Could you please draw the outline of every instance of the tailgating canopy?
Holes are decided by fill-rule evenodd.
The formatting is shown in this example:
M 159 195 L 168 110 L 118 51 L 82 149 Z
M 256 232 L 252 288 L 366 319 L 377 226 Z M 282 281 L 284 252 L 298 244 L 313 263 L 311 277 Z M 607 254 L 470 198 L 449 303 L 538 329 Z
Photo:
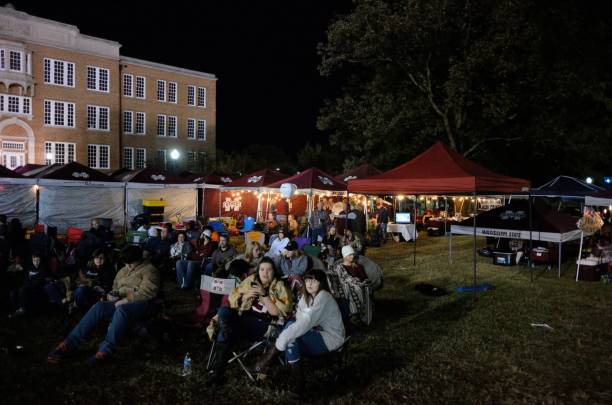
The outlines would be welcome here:
M 537 203 L 533 205 L 532 216 L 531 238 L 529 223 L 529 202 L 524 200 L 516 200 L 511 203 L 477 215 L 477 224 L 476 231 L 477 235 L 490 237 L 542 241 L 560 243 L 580 239 L 581 233 L 576 224 L 578 219 L 568 214 L 555 211 Z M 473 235 L 473 223 L 472 219 L 468 219 L 451 226 L 451 234 Z
M 335 178 L 344 182 L 348 182 L 350 180 L 359 179 L 363 179 L 371 176 L 383 174 L 380 170 L 373 166 L 368 163 L 365 163 L 355 168 L 350 170 L 343 174 L 336 176 Z
M 205 175 L 198 176 L 197 175 L 193 181 L 201 192 L 201 211 L 205 217 L 212 217 L 221 216 L 221 187 L 226 184 L 228 185 L 233 182 L 233 178 L 228 175 L 213 172 Z
M 585 204 L 592 206 L 608 206 L 612 205 L 612 190 L 608 190 L 600 193 L 585 197 Z
M 533 188 L 531 192 L 532 196 L 551 197 L 560 197 L 564 199 L 584 199 L 586 196 L 603 191 L 604 189 L 593 184 L 589 184 L 582 180 L 568 176 L 559 176 L 539 187 Z
M 27 178 L 5 167 L 0 165 L 0 214 L 5 214 L 10 219 L 17 218 L 26 226 L 33 226 L 36 220 L 36 195 L 35 180 Z
M 64 165 L 53 165 L 35 174 L 40 188 L 39 193 L 39 222 L 49 226 L 56 226 L 59 232 L 64 233 L 69 225 L 88 230 L 92 218 L 107 218 L 112 219 L 114 225 L 124 225 L 124 195 L 123 184 L 112 178 L 102 173 L 76 162 L 72 162 Z
M 221 202 L 220 208 L 222 216 L 237 216 L 241 214 L 249 216 L 257 216 L 262 213 L 262 203 L 265 198 L 260 193 L 264 187 L 288 177 L 287 175 L 268 169 L 263 169 L 234 180 L 226 185 L 222 187 L 220 196 Z
M 527 180 L 505 176 L 489 170 L 467 159 L 441 142 L 437 142 L 431 147 L 413 159 L 395 168 L 381 174 L 362 179 L 348 180 L 348 191 L 353 193 L 372 194 L 450 194 L 473 193 L 515 193 L 528 191 L 530 184 Z
M 127 214 L 129 220 L 143 212 L 143 199 L 163 199 L 166 203 L 164 210 L 164 221 L 177 221 L 177 214 L 182 218 L 196 218 L 197 196 L 196 183 L 188 178 L 182 178 L 157 167 L 148 167 L 143 169 L 121 173 L 115 176 L 118 180 L 126 182 L 125 187 Z
M 338 194 L 342 194 L 346 193 L 346 183 L 336 179 L 332 176 L 316 168 L 310 168 L 295 175 L 273 183 L 263 188 L 264 190 L 274 192 L 279 192 L 281 185 L 285 183 L 295 184 L 297 187 L 297 192 L 309 194 L 319 193 L 322 194 L 333 193 Z

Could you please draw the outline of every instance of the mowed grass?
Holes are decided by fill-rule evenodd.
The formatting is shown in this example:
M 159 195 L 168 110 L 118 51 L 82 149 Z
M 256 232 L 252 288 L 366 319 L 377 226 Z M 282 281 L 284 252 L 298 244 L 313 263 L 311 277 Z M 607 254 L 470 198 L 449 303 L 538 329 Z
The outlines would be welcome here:
M 556 269 L 534 268 L 532 275 L 528 268 L 492 266 L 491 259 L 478 257 L 478 281 L 493 284 L 494 290 L 477 294 L 452 294 L 441 297 L 426 296 L 414 290 L 415 283 L 426 282 L 451 290 L 472 282 L 472 238 L 453 237 L 453 265 L 448 261 L 448 239 L 423 236 L 417 243 L 417 265 L 413 267 L 412 244 L 390 242 L 381 248 L 370 248 L 367 255 L 384 266 L 385 286 L 375 297 L 374 322 L 351 341 L 347 367 L 337 381 L 327 368 L 312 367 L 312 361 L 306 364 L 306 402 L 333 403 L 612 403 L 612 285 L 574 281 L 575 268 L 572 257 L 564 264 L 562 278 L 558 280 Z M 201 331 L 175 327 L 171 331 L 171 341 L 162 344 L 129 336 L 113 363 L 96 368 L 87 367 L 84 360 L 94 352 L 104 332 L 102 327 L 75 359 L 59 366 L 47 366 L 44 361 L 47 353 L 71 328 L 81 316 L 54 315 L 0 322 L 0 341 L 4 347 L 18 343 L 25 347 L 23 354 L 0 352 L 0 399 L 1 403 L 150 404 L 198 403 L 288 403 L 296 400 L 285 382 L 289 373 L 279 365 L 272 373 L 270 381 L 260 385 L 253 385 L 237 367 L 230 367 L 228 384 L 219 389 L 205 388 L 205 367 L 209 344 Z M 189 314 L 197 302 L 196 294 L 175 291 L 169 278 L 165 283 L 168 300 L 168 312 L 177 316 Z M 194 374 L 187 379 L 178 374 L 186 351 L 193 352 Z M 530 323 L 548 323 L 554 330 L 534 327 Z

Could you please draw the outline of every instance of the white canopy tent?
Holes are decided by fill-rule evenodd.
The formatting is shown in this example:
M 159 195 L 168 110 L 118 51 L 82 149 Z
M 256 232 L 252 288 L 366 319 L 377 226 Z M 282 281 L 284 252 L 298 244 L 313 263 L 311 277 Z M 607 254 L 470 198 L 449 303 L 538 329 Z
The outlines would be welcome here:
M 9 219 L 14 218 L 18 218 L 25 227 L 32 227 L 36 221 L 36 179 L 0 177 L 0 214 L 5 214 Z

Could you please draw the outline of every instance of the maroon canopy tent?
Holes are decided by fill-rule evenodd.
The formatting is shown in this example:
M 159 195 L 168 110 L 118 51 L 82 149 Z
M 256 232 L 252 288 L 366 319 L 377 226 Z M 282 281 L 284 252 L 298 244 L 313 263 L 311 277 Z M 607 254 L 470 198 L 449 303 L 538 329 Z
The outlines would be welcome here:
M 270 206 L 270 201 L 263 196 L 262 187 L 272 184 L 288 177 L 287 175 L 279 172 L 268 169 L 262 169 L 234 180 L 221 188 L 221 205 L 220 207 L 222 216 L 238 217 L 240 215 L 252 216 L 256 218 L 263 213 L 263 204 L 264 200 L 268 203 L 266 206 L 266 212 Z
M 349 192 L 366 194 L 406 194 L 410 195 L 429 194 L 473 194 L 474 198 L 480 193 L 523 193 L 530 190 L 530 181 L 522 179 L 510 177 L 493 172 L 469 160 L 439 141 L 431 147 L 413 159 L 395 168 L 381 174 L 364 179 L 349 180 L 348 185 Z M 473 221 L 473 262 L 474 290 L 476 287 L 476 212 L 474 212 Z M 415 238 L 413 263 L 416 267 L 416 240 Z M 416 217 L 416 198 L 415 200 L 415 219 Z
M 310 212 L 319 197 L 327 196 L 339 199 L 346 194 L 346 183 L 337 179 L 329 174 L 316 168 L 310 168 L 295 175 L 264 187 L 264 191 L 279 193 L 281 185 L 287 183 L 296 185 L 297 188 L 296 193 L 290 200 L 290 214 L 297 215 L 303 215 L 306 211 Z
M 445 145 L 441 141 L 437 143 L 410 161 L 379 175 L 372 176 L 366 179 L 349 180 L 348 192 L 370 194 L 443 194 L 476 193 L 517 193 L 529 191 L 530 184 L 528 180 L 510 177 L 493 172 L 471 161 Z
M 202 175 L 195 178 L 193 182 L 197 184 L 199 188 L 202 192 L 200 200 L 201 202 L 201 214 L 207 217 L 212 217 L 221 216 L 221 188 L 222 186 L 233 182 L 233 178 L 227 175 L 214 172 Z M 201 194 L 199 190 L 197 194 Z

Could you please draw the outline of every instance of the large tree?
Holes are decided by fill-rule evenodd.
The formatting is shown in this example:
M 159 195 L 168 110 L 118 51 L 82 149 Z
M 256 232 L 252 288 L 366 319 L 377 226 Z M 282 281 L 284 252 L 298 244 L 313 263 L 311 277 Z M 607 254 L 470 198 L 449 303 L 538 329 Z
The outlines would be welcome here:
M 494 167 L 506 169 L 517 160 L 524 164 L 526 158 L 547 157 L 546 164 L 555 163 L 555 170 L 585 171 L 592 166 L 610 164 L 609 155 L 596 148 L 593 144 L 610 143 L 611 113 L 611 57 L 609 15 L 592 3 L 569 0 L 535 2 L 530 0 L 355 0 L 352 12 L 339 18 L 329 26 L 326 43 L 320 45 L 321 73 L 344 82 L 342 93 L 336 100 L 327 101 L 318 119 L 318 129 L 330 132 L 332 145 L 338 146 L 352 161 L 366 160 L 383 167 L 397 163 L 441 139 L 461 153 Z M 530 169 L 543 169 L 545 162 L 534 162 Z M 591 166 L 582 157 L 585 153 L 590 157 Z

